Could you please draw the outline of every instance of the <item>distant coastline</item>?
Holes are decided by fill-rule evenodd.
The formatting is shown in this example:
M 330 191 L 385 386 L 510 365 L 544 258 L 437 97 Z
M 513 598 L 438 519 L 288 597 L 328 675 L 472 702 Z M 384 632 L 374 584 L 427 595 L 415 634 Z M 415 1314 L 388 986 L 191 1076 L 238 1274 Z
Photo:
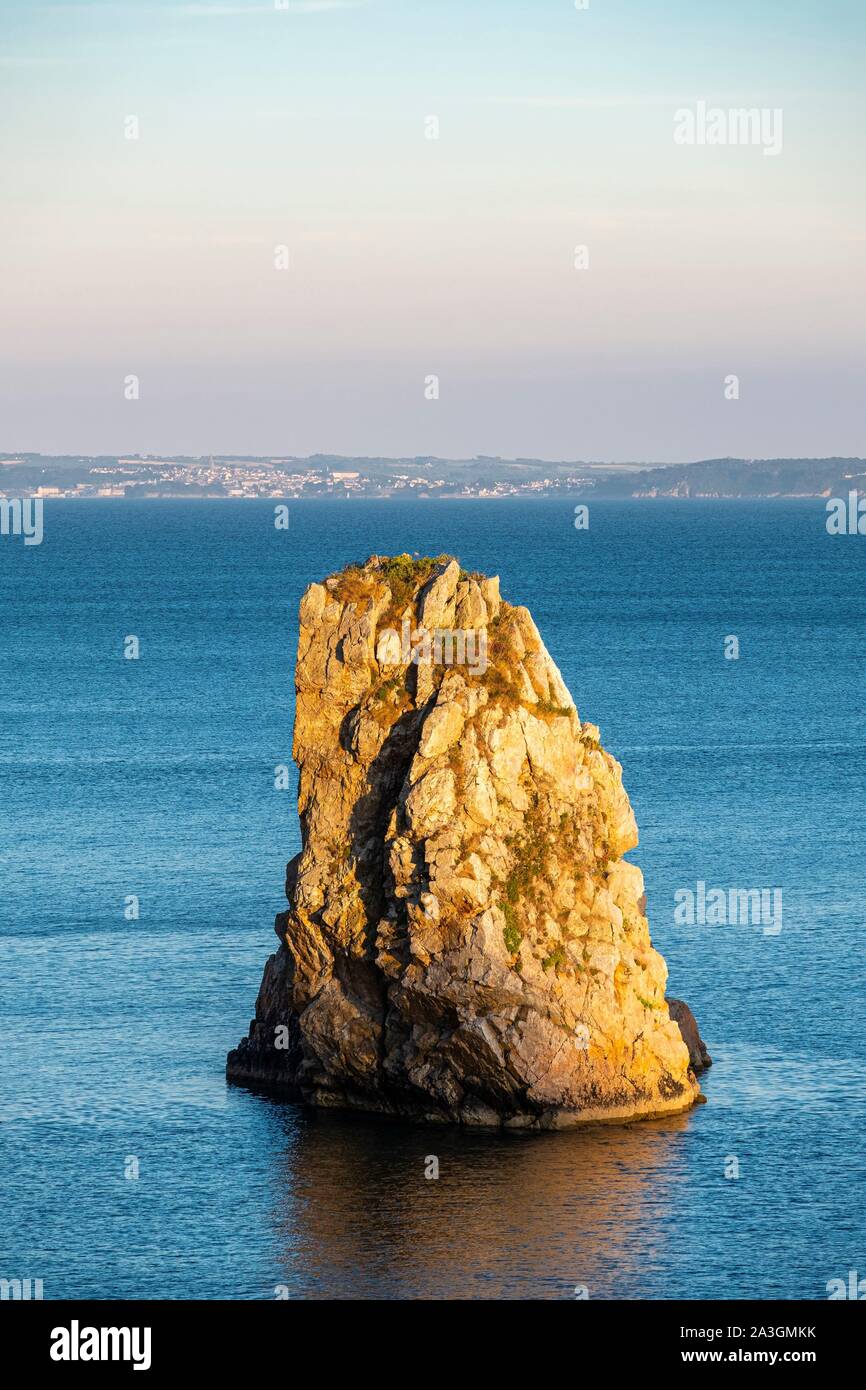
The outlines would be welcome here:
M 275 501 L 371 499 L 484 499 L 550 497 L 608 500 L 784 500 L 828 498 L 866 489 L 866 460 L 858 458 L 782 459 L 708 459 L 685 464 L 611 463 L 482 457 L 455 460 L 430 457 L 390 459 L 314 455 L 306 458 L 217 456 L 195 457 L 45 455 L 30 453 L 0 454 L 0 496 L 32 494 L 46 499 L 92 500 L 110 498 L 129 500 L 180 499 L 271 499 Z

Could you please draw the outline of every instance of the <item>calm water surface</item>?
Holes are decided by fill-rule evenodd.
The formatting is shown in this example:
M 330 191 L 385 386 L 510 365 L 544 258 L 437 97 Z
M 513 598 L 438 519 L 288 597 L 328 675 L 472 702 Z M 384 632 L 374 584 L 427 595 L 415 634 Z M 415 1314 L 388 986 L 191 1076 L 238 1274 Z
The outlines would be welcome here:
M 575 532 L 569 502 L 292 503 L 290 531 L 275 531 L 268 502 L 47 503 L 43 546 L 0 541 L 0 1277 L 43 1278 L 46 1297 L 264 1298 L 286 1284 L 292 1297 L 570 1298 L 582 1283 L 594 1298 L 826 1297 L 826 1281 L 866 1267 L 862 1192 L 866 1073 L 863 824 L 866 783 L 866 539 L 826 536 L 823 503 L 593 504 L 589 532 Z M 507 1138 L 308 1113 L 225 1085 L 224 1056 L 246 1030 L 282 898 L 283 867 L 299 846 L 293 793 L 273 790 L 274 765 L 290 761 L 296 607 L 305 584 L 352 559 L 398 551 L 455 552 L 467 567 L 501 575 L 505 597 L 528 605 L 578 704 L 622 763 L 638 820 L 653 939 L 670 964 L 670 991 L 690 1001 L 716 1062 L 703 1084 L 710 1103 L 672 1121 Z M 774 938 L 749 927 L 677 927 L 673 893 L 702 879 L 709 885 L 783 889 L 783 932 Z M 726 635 L 740 637 L 740 661 L 723 660 Z M 123 639 L 139 636 L 141 659 L 123 660 Z M 425 1181 L 425 1157 L 436 1154 L 441 1178 Z M 124 902 L 138 895 L 140 919 L 125 920 Z

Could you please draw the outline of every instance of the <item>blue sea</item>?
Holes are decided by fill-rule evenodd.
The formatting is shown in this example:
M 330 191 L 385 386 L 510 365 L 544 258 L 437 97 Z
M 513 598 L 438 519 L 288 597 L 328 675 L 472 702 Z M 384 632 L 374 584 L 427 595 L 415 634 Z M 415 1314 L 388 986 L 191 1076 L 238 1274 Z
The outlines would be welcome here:
M 0 1278 L 41 1278 L 46 1298 L 572 1298 L 582 1285 L 591 1299 L 826 1298 L 828 1281 L 866 1270 L 862 1193 L 866 1054 L 864 808 L 866 789 L 866 538 L 828 536 L 823 502 L 594 502 L 588 531 L 575 531 L 570 501 L 291 502 L 289 530 L 277 530 L 269 501 L 46 502 L 43 545 L 0 537 Z M 427 1128 L 306 1110 L 225 1085 L 225 1055 L 246 1030 L 283 897 L 284 864 L 300 847 L 293 789 L 275 790 L 274 768 L 291 760 L 296 612 L 303 588 L 349 561 L 401 551 L 456 554 L 467 568 L 500 574 L 506 598 L 528 605 L 579 706 L 621 763 L 638 822 L 652 936 L 670 966 L 670 992 L 691 1004 L 715 1063 L 702 1080 L 708 1103 L 674 1119 L 527 1137 Z M 675 893 L 698 885 L 782 890 L 782 930 L 674 922 Z M 138 660 L 123 657 L 127 638 L 138 637 Z M 739 659 L 724 658 L 729 636 L 739 638 Z M 439 1180 L 424 1177 L 431 1155 L 439 1158 Z

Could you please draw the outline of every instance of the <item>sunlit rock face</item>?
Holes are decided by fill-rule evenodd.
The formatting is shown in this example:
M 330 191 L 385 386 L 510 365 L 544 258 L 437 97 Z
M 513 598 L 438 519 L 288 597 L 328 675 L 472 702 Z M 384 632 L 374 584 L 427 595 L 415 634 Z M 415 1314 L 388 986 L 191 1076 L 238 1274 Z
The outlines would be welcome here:
M 280 948 L 267 962 L 249 1035 L 228 1058 L 228 1078 L 277 1090 L 318 1106 L 349 1107 L 433 1121 L 548 1128 L 588 1121 L 628 1119 L 684 1110 L 700 1096 L 687 1046 L 665 1003 L 666 965 L 650 943 L 641 871 L 622 857 L 637 844 L 637 829 L 617 761 L 600 746 L 598 730 L 581 719 L 527 609 L 501 600 L 498 580 L 464 573 L 455 559 L 417 560 L 373 558 L 307 589 L 300 606 L 294 744 L 303 850 L 287 867 L 288 910 L 276 919 Z

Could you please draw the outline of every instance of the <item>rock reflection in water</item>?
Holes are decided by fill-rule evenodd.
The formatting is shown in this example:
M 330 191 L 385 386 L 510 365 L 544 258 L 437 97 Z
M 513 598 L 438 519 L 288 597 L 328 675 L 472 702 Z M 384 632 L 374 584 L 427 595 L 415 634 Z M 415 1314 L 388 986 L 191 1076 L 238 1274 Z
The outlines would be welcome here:
M 281 1275 L 292 1297 L 574 1298 L 576 1286 L 585 1284 L 591 1297 L 629 1296 L 641 1270 L 663 1258 L 677 1189 L 684 1176 L 683 1142 L 692 1114 L 628 1126 L 599 1126 L 542 1135 L 509 1135 L 400 1125 L 350 1115 L 314 1114 L 287 1106 L 285 1114 L 289 1138 L 278 1175 L 282 1189 L 275 1199 Z M 426 1159 L 438 1158 L 440 1178 L 425 1178 Z

